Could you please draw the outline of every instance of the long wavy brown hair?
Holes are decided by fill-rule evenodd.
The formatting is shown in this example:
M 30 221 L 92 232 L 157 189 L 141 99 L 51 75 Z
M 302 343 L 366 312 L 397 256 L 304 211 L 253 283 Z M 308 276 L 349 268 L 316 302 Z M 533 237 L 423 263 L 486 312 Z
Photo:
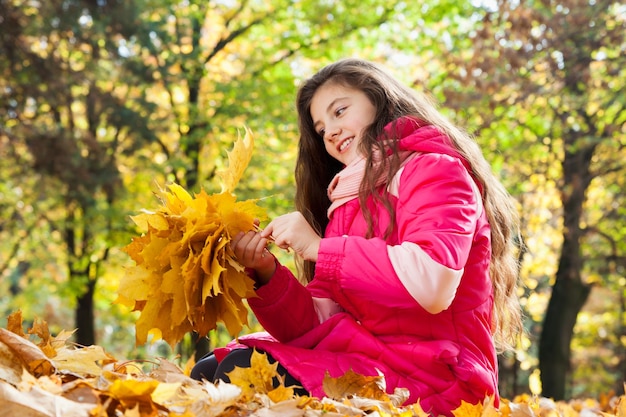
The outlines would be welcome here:
M 490 271 L 494 293 L 493 329 L 497 348 L 501 351 L 514 347 L 522 327 L 521 311 L 517 292 L 518 278 L 518 265 L 515 253 L 515 244 L 518 231 L 518 214 L 512 198 L 494 174 L 474 138 L 452 123 L 439 112 L 432 101 L 400 83 L 382 67 L 372 62 L 353 58 L 347 58 L 326 66 L 300 86 L 296 100 L 300 132 L 299 150 L 295 168 L 296 192 L 296 207 L 321 236 L 328 223 L 327 210 L 330 205 L 326 189 L 334 176 L 344 167 L 327 153 L 322 139 L 314 128 L 310 110 L 312 98 L 321 86 L 330 83 L 360 90 L 365 93 L 376 109 L 375 121 L 364 130 L 359 149 L 367 159 L 366 171 L 360 187 L 359 197 L 363 213 L 368 225 L 368 235 L 371 237 L 375 216 L 364 202 L 370 197 L 380 202 L 391 217 L 393 226 L 395 218 L 385 187 L 376 187 L 375 182 L 379 175 L 373 162 L 374 150 L 391 155 L 388 164 L 378 164 L 388 170 L 385 174 L 389 182 L 400 167 L 395 136 L 392 129 L 387 141 L 380 140 L 385 126 L 403 116 L 413 116 L 426 124 L 436 126 L 450 138 L 452 144 L 469 164 L 472 176 L 479 184 L 487 217 L 491 227 L 492 253 Z M 313 278 L 315 263 L 299 260 L 300 278 L 307 283 Z

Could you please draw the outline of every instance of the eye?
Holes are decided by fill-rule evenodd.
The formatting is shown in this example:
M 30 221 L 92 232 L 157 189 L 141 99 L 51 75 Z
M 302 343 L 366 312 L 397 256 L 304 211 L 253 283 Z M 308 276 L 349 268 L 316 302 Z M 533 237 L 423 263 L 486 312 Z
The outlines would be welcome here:
M 319 136 L 323 139 L 324 138 L 325 130 L 326 129 L 321 128 L 323 129 L 321 129 L 317 132 Z
M 339 116 L 345 112 L 346 108 L 347 107 L 340 107 L 335 110 L 335 115 L 338 116 Z

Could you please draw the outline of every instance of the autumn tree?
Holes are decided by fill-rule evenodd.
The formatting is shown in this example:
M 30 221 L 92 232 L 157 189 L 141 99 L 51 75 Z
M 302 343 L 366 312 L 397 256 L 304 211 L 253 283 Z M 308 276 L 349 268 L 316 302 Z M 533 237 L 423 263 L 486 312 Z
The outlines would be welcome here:
M 588 299 L 593 285 L 615 288 L 625 268 L 626 250 L 624 243 L 624 180 L 626 172 L 626 144 L 625 47 L 626 21 L 622 2 L 606 0 L 593 1 L 564 0 L 520 2 L 498 1 L 491 10 L 487 9 L 464 43 L 465 49 L 451 50 L 445 101 L 463 113 L 483 139 L 487 149 L 492 147 L 503 155 L 499 165 L 505 178 L 522 202 L 524 194 L 543 199 L 553 192 L 559 203 L 552 220 L 546 219 L 543 234 L 552 226 L 561 232 L 554 276 L 550 281 L 551 294 L 543 322 L 538 349 L 543 395 L 557 399 L 566 398 L 571 377 L 571 344 L 578 315 Z M 615 351 L 623 353 L 623 310 L 624 294 L 623 283 L 613 303 L 617 336 L 613 340 Z M 618 373 L 624 362 L 623 356 L 611 371 Z M 616 373 L 617 389 L 625 377 Z M 531 206 L 522 204 L 522 213 Z M 538 248 L 528 247 L 531 253 Z
M 76 300 L 75 314 L 76 340 L 81 345 L 95 344 L 94 313 L 94 294 L 101 270 L 111 248 L 119 244 L 115 233 L 125 229 L 124 220 L 117 204 L 123 189 L 119 166 L 120 160 L 131 155 L 145 143 L 155 139 L 147 127 L 147 107 L 133 106 L 125 95 L 128 89 L 113 83 L 120 57 L 117 40 L 128 34 L 135 24 L 134 2 L 111 2 L 53 1 L 26 5 L 21 2 L 3 1 L 0 5 L 3 29 L 0 35 L 0 104 L 0 138 L 3 150 L 3 179 L 22 192 L 12 203 L 16 221 L 4 231 L 18 237 L 14 242 L 19 265 L 31 265 L 39 259 L 44 261 L 33 266 L 31 282 L 16 278 L 16 287 L 32 285 L 44 290 L 46 263 L 57 266 L 49 278 L 54 282 L 61 275 L 67 274 L 66 289 L 58 288 L 60 294 L 71 294 Z M 28 276 L 23 269 L 19 275 Z M 11 261 L 11 254 L 4 261 Z
M 293 192 L 291 182 L 295 143 L 295 115 L 292 109 L 296 80 L 326 56 L 350 54 L 342 42 L 360 37 L 359 29 L 376 27 L 392 15 L 396 2 L 344 2 L 337 4 L 316 1 L 290 2 L 202 2 L 139 1 L 109 2 L 55 1 L 27 6 L 15 1 L 1 2 L 3 25 L 12 29 L 2 32 L 2 108 L 3 178 L 10 184 L 19 184 L 28 194 L 5 200 L 7 213 L 23 216 L 23 223 L 13 223 L 11 230 L 28 239 L 14 239 L 6 245 L 5 272 L 17 277 L 18 265 L 29 267 L 28 247 L 35 247 L 45 263 L 57 265 L 49 281 L 51 287 L 65 288 L 59 296 L 77 299 L 75 315 L 78 343 L 94 343 L 94 292 L 112 249 L 128 238 L 128 213 L 146 206 L 139 193 L 151 198 L 149 181 L 175 181 L 195 193 L 201 188 L 211 189 L 213 176 L 240 128 L 247 123 L 258 137 L 258 152 L 242 191 L 258 197 L 267 189 L 268 206 L 287 205 Z M 39 264 L 19 276 L 19 286 L 32 288 L 32 276 L 45 265 Z M 26 204 L 31 215 L 17 209 L 18 204 Z M 30 226 L 36 233 L 23 236 Z M 66 273 L 67 285 L 58 285 Z M 36 248 L 40 240 L 46 242 L 46 247 Z

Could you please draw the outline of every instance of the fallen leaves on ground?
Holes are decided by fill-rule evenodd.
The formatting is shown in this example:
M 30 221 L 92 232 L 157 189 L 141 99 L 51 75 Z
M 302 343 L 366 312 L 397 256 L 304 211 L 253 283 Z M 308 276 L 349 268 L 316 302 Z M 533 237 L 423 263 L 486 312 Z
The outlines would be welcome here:
M 0 331 L 0 416 L 41 417 L 203 417 L 207 416 L 224 417 L 244 416 L 257 417 L 337 417 L 344 416 L 401 417 L 428 417 L 418 403 L 408 406 L 401 405 L 407 398 L 406 390 L 398 389 L 392 394 L 385 394 L 383 376 L 367 377 L 351 372 L 339 378 L 325 377 L 324 386 L 329 395 L 323 399 L 294 395 L 293 389 L 281 382 L 276 389 L 270 381 L 278 377 L 275 364 L 270 364 L 266 356 L 257 352 L 253 354 L 250 368 L 236 368 L 230 375 L 232 383 L 214 383 L 192 380 L 176 364 L 164 359 L 155 360 L 150 370 L 143 370 L 145 363 L 132 361 L 117 361 L 98 346 L 78 347 L 69 342 L 68 331 L 53 337 L 49 334 L 45 322 L 37 320 L 28 334 L 23 334 L 21 312 L 10 315 L 7 328 Z M 626 417 L 626 396 L 604 396 L 597 400 L 592 399 L 558 402 L 535 396 L 520 396 L 512 400 L 502 399 L 500 408 L 495 408 L 491 397 L 478 404 L 463 403 L 455 410 L 450 410 L 454 417 Z M 43 359 L 49 366 L 37 367 Z
M 194 331 L 203 337 L 216 328 L 218 322 L 222 322 L 231 336 L 236 337 L 247 323 L 248 312 L 243 299 L 255 296 L 253 280 L 247 275 L 243 266 L 235 259 L 229 244 L 232 238 L 240 232 L 246 232 L 255 229 L 254 219 L 265 220 L 265 210 L 257 205 L 257 200 L 238 201 L 233 192 L 252 156 L 253 142 L 252 134 L 247 128 L 245 136 L 236 140 L 232 151 L 228 153 L 229 166 L 220 173 L 222 192 L 208 195 L 204 190 L 193 196 L 178 184 L 171 184 L 157 193 L 163 205 L 155 210 L 146 210 L 131 218 L 143 233 L 123 248 L 136 265 L 128 268 L 120 283 L 116 302 L 141 312 L 136 324 L 136 345 L 144 345 L 151 335 L 151 342 L 162 338 L 173 347 L 189 332 Z

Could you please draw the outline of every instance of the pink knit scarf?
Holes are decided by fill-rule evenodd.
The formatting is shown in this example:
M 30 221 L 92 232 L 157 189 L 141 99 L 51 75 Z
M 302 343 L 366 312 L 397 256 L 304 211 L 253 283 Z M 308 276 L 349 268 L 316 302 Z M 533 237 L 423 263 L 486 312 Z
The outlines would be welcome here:
M 357 197 L 359 192 L 360 185 L 363 178 L 366 166 L 366 160 L 363 156 L 353 161 L 337 174 L 331 181 L 327 190 L 327 194 L 331 202 L 326 215 L 330 218 L 331 214 L 336 208 Z M 401 151 L 399 154 L 402 167 L 406 163 L 409 155 L 414 153 L 410 151 Z M 377 168 L 383 161 L 388 162 L 387 157 L 383 160 L 378 153 L 374 153 L 374 168 Z M 386 173 L 384 169 L 376 181 L 377 187 L 385 183 L 386 179 Z

